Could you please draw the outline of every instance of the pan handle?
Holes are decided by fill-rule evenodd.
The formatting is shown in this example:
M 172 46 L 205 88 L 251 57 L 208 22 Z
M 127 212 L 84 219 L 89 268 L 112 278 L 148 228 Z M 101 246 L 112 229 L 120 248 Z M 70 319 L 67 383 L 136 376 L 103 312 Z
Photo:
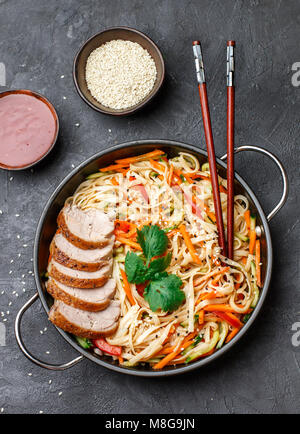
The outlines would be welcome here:
M 237 148 L 236 147 L 234 152 L 237 153 L 244 151 L 252 151 L 260 153 L 265 155 L 272 159 L 275 163 L 279 169 L 281 173 L 283 184 L 283 190 L 282 195 L 280 200 L 273 210 L 268 214 L 267 219 L 269 222 L 274 217 L 283 206 L 287 200 L 288 192 L 288 180 L 286 172 L 282 164 L 276 156 L 270 152 L 260 147 L 256 146 L 251 146 L 245 145 Z M 227 153 L 221 157 L 221 160 L 227 160 Z
M 26 311 L 39 297 L 38 293 L 37 293 L 21 308 L 16 317 L 15 324 L 15 334 L 17 342 L 21 350 L 27 358 L 37 365 L 43 368 L 60 371 L 67 369 L 73 366 L 82 360 L 84 356 L 80 356 L 64 364 L 56 365 L 48 364 L 34 357 L 26 348 L 23 341 L 21 334 L 21 322 L 23 315 Z

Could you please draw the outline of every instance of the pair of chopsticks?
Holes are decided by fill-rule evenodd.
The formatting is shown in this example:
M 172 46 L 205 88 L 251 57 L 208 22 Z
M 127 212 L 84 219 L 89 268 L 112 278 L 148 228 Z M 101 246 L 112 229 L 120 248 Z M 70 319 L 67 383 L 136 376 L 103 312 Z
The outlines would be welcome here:
M 233 260 L 234 217 L 234 87 L 233 83 L 234 61 L 234 56 L 233 52 L 235 41 L 227 41 L 227 159 L 228 157 L 227 169 L 227 247 L 226 245 L 219 187 L 213 137 L 211 123 L 203 61 L 201 46 L 199 41 L 193 41 L 193 48 L 201 107 L 210 170 L 214 204 L 219 240 L 219 244 L 222 250 L 222 254 Z

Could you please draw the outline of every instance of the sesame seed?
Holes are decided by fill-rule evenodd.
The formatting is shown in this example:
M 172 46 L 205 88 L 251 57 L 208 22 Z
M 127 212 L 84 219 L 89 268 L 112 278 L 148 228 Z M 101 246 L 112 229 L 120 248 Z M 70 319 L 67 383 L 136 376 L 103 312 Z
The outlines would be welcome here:
M 9 179 L 9 181 L 12 181 L 13 180 L 13 176 L 12 175 Z
M 5 318 L 4 317 L 3 322 L 6 322 L 8 320 Z
M 58 396 L 61 396 L 62 394 L 62 392 L 60 392 L 59 391 Z
M 39 414 L 43 414 L 43 411 L 41 410 L 40 409 Z
M 62 79 L 66 76 L 62 75 L 61 75 L 60 79 L 61 77 Z
M 2 414 L 4 412 L 4 408 L 2 407 L 0 411 L 1 411 Z
M 9 274 L 12 274 L 12 270 L 11 271 L 10 269 Z
M 27 244 L 23 244 L 23 246 L 25 249 L 28 245 Z
M 75 123 L 75 126 L 78 127 L 81 125 L 79 123 Z
M 28 376 L 32 376 L 32 373 L 28 373 Z
M 15 260 L 11 259 L 10 263 L 13 263 L 14 261 Z
M 0 214 L 3 214 L 3 212 L 4 211 L 0 210 Z
M 50 381 L 47 383 L 51 384 L 52 382 L 52 380 L 48 380 Z
M 18 233 L 17 238 L 20 239 L 20 235 Z
M 67 97 L 63 96 L 63 99 L 66 100 L 66 98 Z
M 15 214 L 15 217 L 19 217 L 20 215 L 19 214 Z

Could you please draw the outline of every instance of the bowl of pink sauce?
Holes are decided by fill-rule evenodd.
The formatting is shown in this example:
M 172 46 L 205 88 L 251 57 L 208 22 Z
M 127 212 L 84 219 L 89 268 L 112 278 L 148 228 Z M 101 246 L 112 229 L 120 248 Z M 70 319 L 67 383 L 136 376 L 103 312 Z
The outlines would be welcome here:
M 8 170 L 16 170 L 27 169 L 40 161 L 49 153 L 56 143 L 59 129 L 59 123 L 57 114 L 52 104 L 43 96 L 35 92 L 28 90 L 12 90 L 0 92 L 0 168 Z

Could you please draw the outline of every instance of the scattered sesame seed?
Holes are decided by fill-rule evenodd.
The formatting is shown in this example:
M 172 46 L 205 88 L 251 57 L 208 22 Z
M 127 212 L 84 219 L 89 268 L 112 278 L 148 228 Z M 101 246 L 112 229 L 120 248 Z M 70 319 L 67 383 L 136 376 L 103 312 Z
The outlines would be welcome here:
M 61 77 L 62 79 L 66 76 L 62 75 L 61 75 L 60 79 Z
M 67 97 L 63 96 L 63 99 L 66 100 L 66 98 Z
M 7 315 L 11 314 L 10 313 L 9 309 L 7 312 L 6 310 Z
M 107 130 L 111 133 L 112 130 L 110 129 Z
M 17 298 L 19 296 L 17 292 L 15 295 Z
M 40 409 L 39 414 L 43 414 L 43 411 L 41 410 Z
M 47 331 L 47 327 L 46 328 L 45 326 L 44 331 Z
M 18 253 L 18 257 L 21 257 L 21 253 Z
M 19 214 L 15 214 L 15 217 L 19 217 L 20 215 Z
M 13 263 L 14 261 L 15 260 L 11 259 L 10 263 Z
M 47 354 L 50 354 L 50 352 L 48 351 L 44 352 Z
M 25 294 L 26 290 L 24 287 L 22 290 Z
M 3 214 L 3 212 L 4 211 L 0 210 L 0 214 Z
M 21 281 L 22 284 L 25 285 L 25 281 Z
M 32 263 L 33 259 L 33 258 L 31 258 L 30 260 Z
M 5 318 L 4 317 L 3 322 L 6 322 L 7 320 L 7 318 Z
M 62 392 L 60 392 L 59 391 L 58 396 L 61 396 L 62 394 Z
M 8 306 L 11 306 L 12 304 L 11 300 L 8 304 Z
M 2 296 L 4 293 L 4 289 L 1 293 Z
M 10 269 L 9 274 L 12 274 L 12 270 L 11 271 Z
M 26 277 L 25 276 L 25 274 L 22 274 L 22 278 Z
M 28 376 L 32 376 L 32 373 L 28 373 Z
M 20 235 L 18 233 L 17 238 L 20 239 Z
M 27 244 L 23 244 L 23 246 L 24 248 L 28 246 Z
M 40 330 L 40 334 L 43 334 L 43 332 L 44 331 Z
M 1 411 L 2 414 L 4 412 L 4 408 L 2 407 L 0 411 Z
M 74 168 L 76 166 L 73 164 L 71 164 L 71 167 Z
M 11 182 L 13 180 L 13 176 L 12 175 L 9 179 Z
M 50 381 L 47 383 L 51 384 L 52 382 L 52 380 L 48 380 Z
M 79 123 L 75 123 L 75 126 L 78 127 L 81 125 Z

